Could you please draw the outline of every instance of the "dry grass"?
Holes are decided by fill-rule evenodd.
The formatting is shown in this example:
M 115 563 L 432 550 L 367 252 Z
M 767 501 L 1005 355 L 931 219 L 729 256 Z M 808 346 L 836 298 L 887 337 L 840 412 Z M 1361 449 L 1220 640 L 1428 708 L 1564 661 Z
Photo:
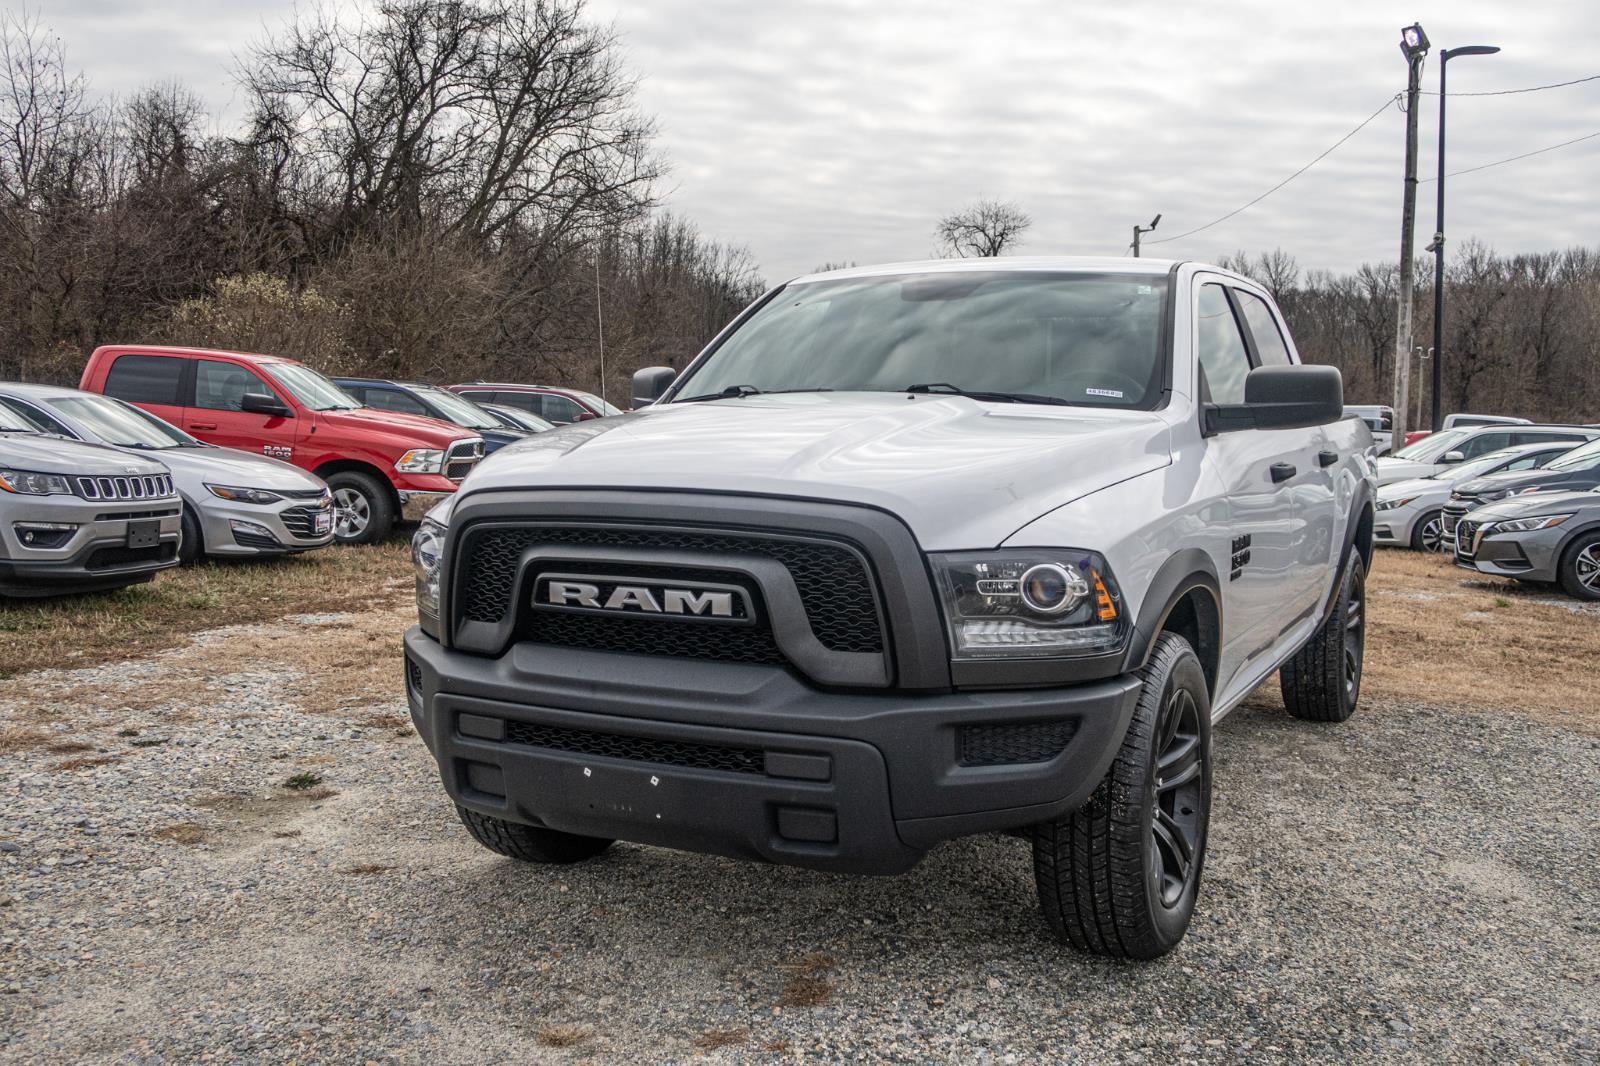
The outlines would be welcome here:
M 587 1027 L 568 1024 L 555 1024 L 542 1027 L 537 1036 L 538 1042 L 543 1046 L 555 1048 L 571 1047 L 588 1038 L 592 1031 Z
M 37 728 L 17 725 L 0 726 L 0 754 L 14 754 L 26 751 L 34 751 L 47 749 L 53 741 L 51 735 Z
M 372 863 L 361 863 L 347 868 L 344 872 L 349 875 L 366 876 L 384 873 L 395 868 L 391 865 Z
M 94 756 L 65 760 L 50 767 L 53 772 L 66 772 L 108 764 L 118 761 L 115 756 Z
M 215 563 L 160 572 L 151 583 L 113 592 L 34 601 L 0 601 L 0 678 L 51 667 L 70 668 L 143 657 L 150 652 L 179 645 L 193 632 L 228 625 L 260 622 L 295 613 L 326 613 L 370 610 L 374 605 L 401 601 L 411 591 L 405 539 L 398 536 L 382 546 L 360 548 L 332 547 L 301 556 L 267 560 Z
M 191 845 L 199 843 L 204 839 L 204 829 L 200 824 L 192 822 L 180 822 L 155 830 L 152 835 L 157 838 L 185 845 Z
M 778 1006 L 788 1008 L 808 1008 L 822 1006 L 831 1000 L 834 990 L 832 983 L 824 977 L 806 976 L 796 976 L 786 983 L 779 996 Z
M 712 1028 L 698 1035 L 691 1041 L 698 1050 L 708 1052 L 745 1043 L 749 1040 L 750 1033 L 748 1028 Z
M 1600 615 L 1574 612 L 1576 602 L 1554 590 L 1522 586 L 1455 568 L 1447 558 L 1391 548 L 1378 552 L 1368 587 L 1369 627 L 1363 687 L 1366 695 L 1488 712 L 1517 711 L 1548 723 L 1590 733 L 1600 733 L 1600 692 L 1594 664 L 1600 657 Z

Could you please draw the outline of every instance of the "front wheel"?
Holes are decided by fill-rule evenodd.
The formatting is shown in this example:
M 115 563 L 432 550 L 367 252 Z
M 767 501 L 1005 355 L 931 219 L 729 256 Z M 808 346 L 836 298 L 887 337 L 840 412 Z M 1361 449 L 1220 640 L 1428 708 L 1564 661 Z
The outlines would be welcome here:
M 1559 569 L 1559 581 L 1564 591 L 1576 598 L 1589 601 L 1600 600 L 1600 533 L 1585 533 L 1576 538 L 1563 554 Z
M 181 539 L 178 554 L 179 565 L 186 566 L 193 564 L 201 560 L 204 554 L 203 536 L 197 515 L 186 503 L 182 509 L 180 522 L 181 528 Z
M 1143 684 L 1128 730 L 1110 770 L 1083 808 L 1068 816 L 1033 827 L 1035 883 L 1044 917 L 1056 936 L 1081 951 L 1118 958 L 1152 959 L 1172 951 L 1184 936 L 1194 911 L 1205 853 L 1211 793 L 1211 723 L 1209 695 L 1202 666 L 1188 642 L 1179 635 L 1162 633 L 1142 675 Z
M 607 850 L 615 842 L 608 839 L 584 836 L 512 822 L 473 811 L 457 804 L 457 813 L 466 828 L 481 845 L 499 854 L 525 862 L 544 864 L 570 864 L 587 860 Z
M 1292 716 L 1309 721 L 1343 722 L 1357 709 L 1364 662 L 1365 625 L 1364 564 L 1361 555 L 1353 551 L 1341 579 L 1336 602 L 1328 618 L 1305 645 L 1280 669 L 1280 687 L 1285 707 Z
M 335 540 L 340 544 L 363 545 L 379 542 L 388 535 L 395 521 L 395 505 L 389 487 L 374 476 L 358 471 L 346 471 L 331 475 L 326 479 L 333 498 Z
M 1446 550 L 1447 545 L 1447 537 L 1443 527 L 1442 510 L 1433 510 L 1419 517 L 1414 524 L 1409 542 L 1413 550 L 1436 553 Z

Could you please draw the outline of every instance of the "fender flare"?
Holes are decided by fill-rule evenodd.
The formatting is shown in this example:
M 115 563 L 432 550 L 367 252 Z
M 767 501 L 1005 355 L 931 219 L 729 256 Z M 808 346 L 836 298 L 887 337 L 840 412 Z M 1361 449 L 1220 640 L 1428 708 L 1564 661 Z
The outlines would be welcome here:
M 1146 664 L 1153 650 L 1156 636 L 1162 631 L 1176 606 L 1194 590 L 1203 590 L 1214 607 L 1219 650 L 1223 628 L 1223 603 L 1220 584 L 1212 558 L 1200 548 L 1187 548 L 1174 553 L 1157 571 L 1147 590 L 1130 637 L 1123 668 L 1127 672 L 1139 670 Z M 1214 673 L 1214 662 L 1208 672 Z
M 1322 621 L 1326 622 L 1338 601 L 1339 588 L 1352 551 L 1358 549 L 1369 568 L 1373 553 L 1372 530 L 1375 519 L 1374 492 L 1369 481 L 1363 480 L 1358 483 L 1348 518 L 1338 563 L 1332 576 L 1321 613 Z M 1367 532 L 1364 544 L 1358 544 L 1358 539 L 1363 520 L 1366 521 Z

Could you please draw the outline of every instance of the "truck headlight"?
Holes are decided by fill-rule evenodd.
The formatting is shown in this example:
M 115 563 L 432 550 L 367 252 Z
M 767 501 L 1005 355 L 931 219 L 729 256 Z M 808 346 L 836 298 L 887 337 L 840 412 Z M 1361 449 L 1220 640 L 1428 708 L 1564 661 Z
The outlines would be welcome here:
M 1115 650 L 1123 644 L 1126 628 L 1121 598 L 1104 558 L 1097 553 L 1073 549 L 1051 550 L 1023 550 L 933 555 L 929 558 L 937 574 L 954 656 L 959 659 L 1083 656 Z
M 1484 527 L 1483 531 L 1484 535 L 1499 533 L 1526 532 L 1552 528 L 1561 524 L 1572 517 L 1574 513 L 1566 513 L 1531 517 L 1505 521 L 1494 522 Z
M 5 469 L 0 469 L 0 490 L 20 494 L 34 495 L 73 494 L 72 489 L 66 477 L 62 475 Z
M 285 497 L 269 490 L 244 487 L 236 487 L 206 483 L 206 487 L 213 495 L 225 500 L 261 505 L 279 502 Z
M 404 453 L 394 464 L 397 471 L 404 473 L 436 474 L 442 471 L 445 452 L 435 449 L 411 449 Z
M 412 540 L 411 554 L 415 572 L 416 597 L 419 614 L 428 619 L 438 620 L 440 608 L 440 586 L 442 575 L 442 556 L 447 530 L 445 523 L 434 518 L 437 508 L 423 518 Z

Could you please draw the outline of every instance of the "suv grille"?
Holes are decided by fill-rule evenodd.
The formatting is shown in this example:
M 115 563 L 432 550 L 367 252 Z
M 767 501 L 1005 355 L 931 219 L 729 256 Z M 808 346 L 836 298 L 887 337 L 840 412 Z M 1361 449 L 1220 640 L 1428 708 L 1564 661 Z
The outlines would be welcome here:
M 501 623 L 512 608 L 517 565 L 522 552 L 532 544 L 546 544 L 762 555 L 780 561 L 790 572 L 817 641 L 831 651 L 880 653 L 884 648 L 874 589 L 861 557 L 844 545 L 754 535 L 622 527 L 527 527 L 489 529 L 469 536 L 463 545 L 460 616 L 471 621 Z M 536 634 L 526 633 L 525 638 L 571 646 L 744 662 L 782 662 L 782 658 L 765 626 L 734 626 L 685 620 L 672 622 L 540 612 Z
M 483 457 L 483 442 L 479 437 L 453 442 L 447 451 L 443 473 L 450 480 L 459 482 L 465 478 Z
M 175 495 L 171 475 L 154 475 L 98 477 L 82 476 L 74 478 L 80 497 L 90 500 L 136 500 L 168 498 Z
M 1475 538 L 1480 524 L 1462 521 L 1457 524 L 1455 533 L 1456 537 L 1456 552 L 1459 557 L 1470 560 L 1475 554 L 1476 549 Z
M 765 774 L 765 753 L 759 749 L 730 747 L 638 737 L 514 721 L 507 723 L 507 741 L 511 743 L 573 753 L 691 768 L 758 774 Z

